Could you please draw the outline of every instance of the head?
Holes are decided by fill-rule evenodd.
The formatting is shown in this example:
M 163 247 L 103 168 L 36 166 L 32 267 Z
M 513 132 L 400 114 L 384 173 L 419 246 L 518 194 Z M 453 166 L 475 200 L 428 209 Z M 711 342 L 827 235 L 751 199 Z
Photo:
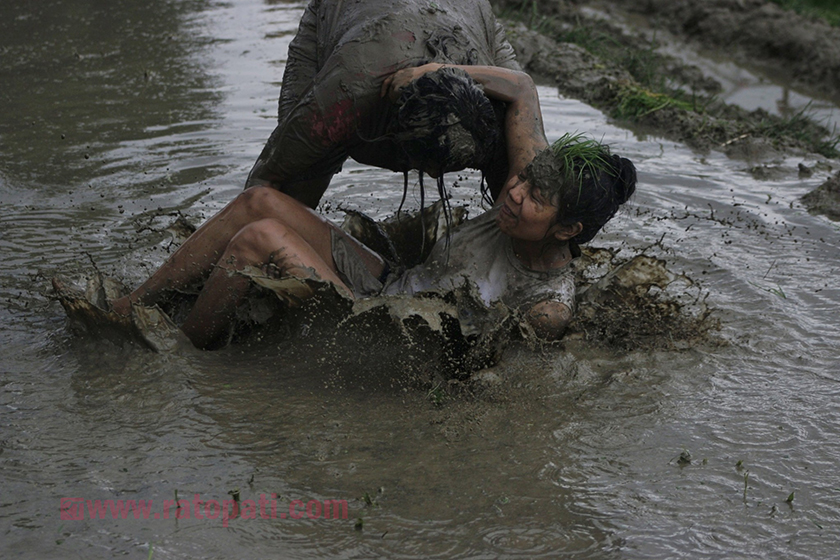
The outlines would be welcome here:
M 444 172 L 468 168 L 484 168 L 493 156 L 498 140 L 502 133 L 492 104 L 478 84 L 465 72 L 455 68 L 446 67 L 437 71 L 426 74 L 404 87 L 397 103 L 397 115 L 392 124 L 391 131 L 404 150 L 413 167 L 437 177 Z
M 562 242 L 573 241 L 577 244 L 589 242 L 615 214 L 620 206 L 626 202 L 635 190 L 636 174 L 634 166 L 629 160 L 610 153 L 608 147 L 581 135 L 571 135 L 567 134 L 536 156 L 523 172 L 520 178 L 521 182 L 512 188 L 529 189 L 529 194 L 535 202 L 530 205 L 538 210 L 541 205 L 548 209 L 541 214 L 543 222 L 541 226 L 548 236 Z M 546 217 L 546 212 L 554 215 L 550 218 Z

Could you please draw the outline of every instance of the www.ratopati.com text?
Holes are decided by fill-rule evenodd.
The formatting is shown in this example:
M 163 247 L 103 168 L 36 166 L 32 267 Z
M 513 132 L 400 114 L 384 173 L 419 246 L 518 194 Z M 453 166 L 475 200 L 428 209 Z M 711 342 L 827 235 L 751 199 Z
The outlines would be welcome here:
M 163 509 L 153 513 L 153 500 L 87 500 L 77 497 L 61 498 L 60 503 L 61 520 L 68 521 L 80 520 L 115 519 L 155 520 L 164 519 L 221 519 L 225 528 L 232 519 L 287 519 L 348 519 L 348 504 L 346 500 L 307 501 L 293 500 L 289 503 L 287 511 L 278 511 L 277 494 L 272 493 L 269 497 L 261 493 L 258 500 L 202 500 L 199 494 L 195 494 L 192 500 L 179 499 L 163 501 Z

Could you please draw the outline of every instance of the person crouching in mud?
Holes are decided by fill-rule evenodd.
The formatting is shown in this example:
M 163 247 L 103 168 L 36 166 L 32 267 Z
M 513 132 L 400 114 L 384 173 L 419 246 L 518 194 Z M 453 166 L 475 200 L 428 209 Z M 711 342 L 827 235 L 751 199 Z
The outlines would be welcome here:
M 413 169 L 427 171 L 433 176 L 470 167 L 480 171 L 495 199 L 508 176 L 504 139 L 496 142 L 458 126 L 459 111 L 449 111 L 445 128 L 438 123 L 423 122 L 423 115 L 412 115 L 413 130 L 400 129 L 400 124 L 413 105 L 398 107 L 380 94 L 383 81 L 398 70 L 433 62 L 442 64 L 497 67 L 515 71 L 521 70 L 501 25 L 496 21 L 488 0 L 368 0 L 352 2 L 341 0 L 310 0 L 290 46 L 279 99 L 278 123 L 250 172 L 246 186 L 271 186 L 315 209 L 332 178 L 348 157 L 365 164 L 405 173 Z M 433 161 L 406 149 L 406 132 L 411 139 L 423 134 L 452 145 L 451 158 L 447 161 L 434 161 L 435 169 L 423 169 L 422 161 Z M 495 121 L 499 137 L 504 127 L 505 100 L 494 99 Z M 442 90 L 438 94 L 466 104 L 475 102 Z
M 610 154 L 606 146 L 579 136 L 565 136 L 550 147 L 545 136 L 535 89 L 529 80 L 523 83 L 523 74 L 493 67 L 451 67 L 433 63 L 397 72 L 382 83 L 383 95 L 398 100 L 398 104 L 415 103 L 411 113 L 427 115 L 424 121 L 449 114 L 451 104 L 434 95 L 416 97 L 416 91 L 439 87 L 481 93 L 484 98 L 502 99 L 509 104 L 505 124 L 510 173 L 494 208 L 457 228 L 447 243 L 438 242 L 426 263 L 399 274 L 389 271 L 383 258 L 303 204 L 288 195 L 268 187 L 250 187 L 188 239 L 152 277 L 131 294 L 114 302 L 114 309 L 126 315 L 132 304 L 153 305 L 165 289 L 178 289 L 210 274 L 181 329 L 198 348 L 214 348 L 225 342 L 237 308 L 250 288 L 251 280 L 240 272 L 256 266 L 272 276 L 327 281 L 348 297 L 357 298 L 386 294 L 414 294 L 430 289 L 450 289 L 465 281 L 473 283 L 486 303 L 499 300 L 523 313 L 538 335 L 550 340 L 561 337 L 574 309 L 574 283 L 568 263 L 579 254 L 578 244 L 589 241 L 635 191 L 636 174 L 631 161 Z M 425 169 L 439 166 L 455 151 L 427 136 L 417 141 L 430 151 L 419 162 Z M 460 116 L 470 128 L 483 119 L 470 111 Z

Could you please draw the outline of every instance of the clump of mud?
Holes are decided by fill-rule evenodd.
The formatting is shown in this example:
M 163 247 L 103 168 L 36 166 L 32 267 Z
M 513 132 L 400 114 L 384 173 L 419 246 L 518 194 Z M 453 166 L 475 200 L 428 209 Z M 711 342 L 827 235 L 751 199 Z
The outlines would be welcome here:
M 170 352 L 181 346 L 191 344 L 178 327 L 160 307 L 133 306 L 130 316 L 119 315 L 110 308 L 110 302 L 128 294 L 128 290 L 118 281 L 104 275 L 97 270 L 89 275 L 78 275 L 72 278 L 68 277 L 54 278 L 52 282 L 55 297 L 62 305 L 71 321 L 72 328 L 81 333 L 117 341 L 129 339 L 140 343 L 157 352 Z
M 624 260 L 608 249 L 587 248 L 577 267 L 578 271 L 578 310 L 566 337 L 582 337 L 588 342 L 626 349 L 685 349 L 697 345 L 717 342 L 712 335 L 721 326 L 705 303 L 705 296 L 686 275 L 677 276 L 669 270 L 665 261 L 642 253 Z M 693 288 L 693 298 L 686 300 L 689 288 Z M 680 285 L 674 292 L 668 289 L 675 285 Z
M 840 172 L 838 172 L 815 190 L 803 196 L 801 200 L 811 213 L 816 214 L 822 214 L 835 221 L 840 221 Z

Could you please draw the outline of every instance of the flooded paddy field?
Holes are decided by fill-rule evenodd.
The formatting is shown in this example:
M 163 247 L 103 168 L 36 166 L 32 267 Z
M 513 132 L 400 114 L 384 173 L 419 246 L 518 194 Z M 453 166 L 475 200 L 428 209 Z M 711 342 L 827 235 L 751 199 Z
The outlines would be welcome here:
M 541 351 L 513 345 L 495 370 L 503 380 L 494 395 L 437 400 L 431 392 L 398 383 L 405 373 L 386 348 L 355 348 L 341 337 L 314 340 L 305 327 L 270 342 L 233 345 L 221 351 L 154 354 L 143 347 L 72 332 L 60 305 L 47 297 L 50 276 L 98 269 L 135 286 L 168 255 L 169 235 L 162 230 L 179 213 L 198 223 L 234 198 L 273 126 L 286 52 L 304 5 L 280 0 L 97 2 L 54 1 L 2 5 L 0 160 L 0 326 L 0 553 L 9 558 L 129 557 L 133 558 L 298 557 L 494 558 L 499 557 L 661 558 L 821 558 L 835 554 L 840 516 L 840 322 L 839 317 L 840 225 L 806 211 L 798 200 L 838 170 L 839 162 L 791 155 L 760 162 L 734 161 L 715 151 L 702 155 L 673 142 L 615 127 L 601 112 L 543 86 L 540 93 L 549 140 L 571 131 L 588 132 L 638 164 L 639 186 L 633 200 L 593 243 L 629 256 L 642 250 L 666 261 L 691 297 L 702 296 L 722 327 L 706 340 L 637 347 L 577 337 Z M 348 162 L 323 199 L 324 212 L 339 221 L 345 208 L 384 218 L 400 205 L 402 175 Z M 61 520 L 61 499 L 152 501 L 149 518 Z M 224 501 L 237 497 L 243 503 L 267 499 L 266 514 L 222 521 L 211 506 L 164 513 L 164 500 Z M 347 500 L 347 519 L 279 517 L 290 505 Z M 480 212 L 477 174 L 449 176 L 455 200 Z M 813 171 L 800 177 L 800 163 Z

